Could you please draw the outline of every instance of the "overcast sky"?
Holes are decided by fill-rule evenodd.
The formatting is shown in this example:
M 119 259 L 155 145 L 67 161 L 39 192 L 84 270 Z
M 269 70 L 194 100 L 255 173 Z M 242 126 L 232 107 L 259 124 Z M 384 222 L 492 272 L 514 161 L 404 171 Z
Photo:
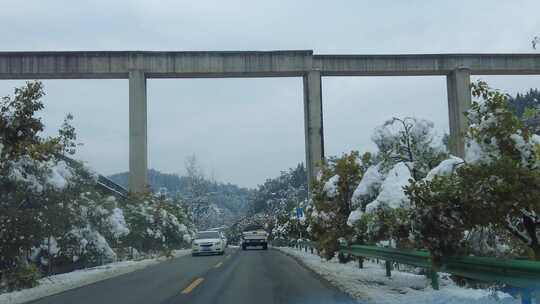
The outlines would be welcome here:
M 540 34 L 540 1 L 337 1 L 222 1 L 172 1 L 86 1 L 0 0 L 0 51 L 123 50 L 156 50 L 187 51 L 311 49 L 317 54 L 372 54 L 533 52 L 530 43 L 533 36 Z M 183 174 L 185 157 L 196 154 L 206 173 L 221 181 L 252 187 L 304 160 L 303 114 L 302 82 L 300 78 L 265 78 L 261 79 L 172 79 L 149 80 L 148 95 L 149 166 L 165 172 Z M 448 132 L 445 78 L 440 77 L 327 77 L 323 81 L 324 130 L 326 155 L 338 155 L 353 149 L 363 151 L 375 149 L 369 138 L 374 128 L 392 116 L 415 116 L 432 120 L 440 132 Z M 66 113 L 73 112 L 81 146 L 77 155 L 101 173 L 109 174 L 128 170 L 128 80 L 44 80 L 47 95 L 44 99 L 47 108 L 41 113 L 49 134 L 55 133 Z M 483 78 L 493 86 L 513 94 L 540 85 L 540 76 L 498 76 Z M 9 95 L 22 81 L 0 81 L 0 96 Z

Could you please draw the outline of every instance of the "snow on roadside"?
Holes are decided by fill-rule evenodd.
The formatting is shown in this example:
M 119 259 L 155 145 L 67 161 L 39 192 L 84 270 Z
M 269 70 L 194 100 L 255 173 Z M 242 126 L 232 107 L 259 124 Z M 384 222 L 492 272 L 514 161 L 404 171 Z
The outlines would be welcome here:
M 8 293 L 0 294 L 0 303 L 7 304 L 15 304 L 27 302 L 63 292 L 69 290 L 128 273 L 165 261 L 167 258 L 163 257 L 159 257 L 135 261 L 132 260 L 112 263 L 92 268 L 84 269 L 62 274 L 55 275 L 43 278 L 39 280 L 39 285 L 33 288 Z M 190 254 L 191 249 L 177 250 L 173 251 L 173 256 L 178 257 Z
M 384 264 L 378 264 L 365 260 L 363 269 L 359 269 L 356 262 L 351 262 L 347 264 L 340 264 L 335 260 L 326 261 L 318 256 L 288 247 L 273 247 L 300 260 L 304 265 L 317 273 L 341 290 L 364 303 L 382 303 L 391 304 L 414 303 L 428 303 L 455 304 L 459 303 L 472 304 L 515 304 L 520 303 L 520 299 L 514 299 L 509 294 L 482 289 L 470 289 L 457 286 L 450 280 L 441 277 L 440 282 L 441 287 L 438 291 L 431 288 L 425 276 L 393 270 L 391 278 L 386 278 Z

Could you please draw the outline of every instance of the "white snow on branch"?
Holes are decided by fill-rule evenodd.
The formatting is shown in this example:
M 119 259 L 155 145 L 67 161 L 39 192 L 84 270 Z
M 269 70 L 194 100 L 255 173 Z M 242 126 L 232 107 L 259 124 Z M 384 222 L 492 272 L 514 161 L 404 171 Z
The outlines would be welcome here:
M 354 210 L 350 213 L 347 221 L 347 225 L 351 227 L 362 217 L 363 213 L 359 207 L 358 209 Z
M 374 195 L 379 188 L 384 178 L 384 177 L 379 171 L 379 165 L 375 165 L 369 167 L 364 174 L 359 184 L 355 190 L 352 197 L 352 201 L 354 204 L 358 204 L 360 200 L 364 197 Z
M 114 208 L 111 214 L 108 218 L 108 222 L 111 228 L 112 234 L 113 234 L 115 238 L 120 238 L 120 237 L 128 235 L 130 231 L 127 225 L 123 212 L 123 210 L 119 208 Z
M 405 163 L 401 162 L 395 165 L 388 173 L 380 188 L 381 189 L 379 194 L 375 200 L 366 206 L 366 213 L 370 213 L 374 211 L 379 207 L 383 207 L 383 206 L 391 208 L 407 207 L 409 204 L 409 200 L 404 191 L 404 187 L 409 185 L 409 179 L 412 179 L 411 173 L 408 167 Z
M 69 179 L 71 179 L 73 175 L 69 166 L 63 161 L 59 161 L 50 168 L 50 172 L 48 178 L 46 182 L 51 185 L 55 188 L 59 190 L 63 189 L 68 185 Z
M 323 187 L 323 191 L 329 198 L 333 198 L 337 196 L 338 193 L 337 184 L 339 181 L 339 175 L 334 175 L 325 183 Z
M 463 159 L 453 156 L 452 156 L 448 159 L 444 160 L 437 166 L 431 170 L 430 171 L 427 175 L 425 179 L 429 181 L 434 180 L 432 179 L 436 176 L 447 176 L 453 173 L 455 169 L 464 163 Z

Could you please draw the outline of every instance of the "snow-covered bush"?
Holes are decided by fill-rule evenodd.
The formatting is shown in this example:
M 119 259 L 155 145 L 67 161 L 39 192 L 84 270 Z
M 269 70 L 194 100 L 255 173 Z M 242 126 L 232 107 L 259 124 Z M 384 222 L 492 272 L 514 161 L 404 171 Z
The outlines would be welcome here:
M 354 191 L 358 185 L 363 173 L 363 168 L 360 164 L 360 158 L 358 152 L 352 152 L 349 154 L 344 154 L 342 157 L 330 159 L 326 165 L 322 167 L 320 178 L 313 185 L 313 201 L 311 207 L 307 213 L 307 217 L 309 224 L 308 231 L 317 242 L 323 256 L 328 259 L 332 258 L 339 247 L 338 240 L 344 238 L 349 242 L 352 237 L 352 229 L 347 223 L 353 207 L 352 197 Z M 343 260 L 342 255 L 339 260 Z
M 353 194 L 352 201 L 354 208 L 359 208 L 361 211 L 364 210 L 368 202 L 375 200 L 377 196 L 382 183 L 384 180 L 384 175 L 381 173 L 380 164 L 376 164 L 368 167 L 363 176 L 358 186 Z
M 124 238 L 125 244 L 135 248 L 139 251 L 144 252 L 157 252 L 167 250 L 180 248 L 188 245 L 193 233 L 192 227 L 188 224 L 187 217 L 183 209 L 178 202 L 166 198 L 162 196 L 155 196 L 151 194 L 143 194 L 131 198 L 124 206 L 124 215 L 130 232 Z
M 428 175 L 429 179 L 418 181 L 409 186 L 407 191 L 415 210 L 413 218 L 415 235 L 436 256 L 474 251 L 478 253 L 484 247 L 484 254 L 502 254 L 510 248 L 507 244 L 521 242 L 522 252 L 513 250 L 514 254 L 527 255 L 540 261 L 540 186 L 540 137 L 532 133 L 514 114 L 507 105 L 507 96 L 497 91 L 490 90 L 484 82 L 473 85 L 473 95 L 482 100 L 473 104 L 467 115 L 471 123 L 467 133 L 467 148 L 465 162 L 454 159 L 440 165 L 446 168 Z M 492 244 L 478 244 L 481 238 L 477 237 L 480 230 L 484 235 L 489 231 L 489 239 L 493 240 Z M 455 170 L 450 170 L 450 163 Z
M 38 280 L 40 277 L 39 271 L 35 265 L 31 264 L 21 261 L 19 261 L 13 270 L 7 273 L 5 278 L 7 290 L 17 290 L 26 288 L 30 288 L 38 285 Z
M 404 187 L 408 185 L 410 180 L 412 177 L 408 166 L 404 162 L 399 162 L 390 169 L 380 187 L 377 197 L 365 207 L 367 213 L 370 213 L 379 208 L 389 208 L 393 209 L 402 208 L 407 208 L 409 205 L 409 200 L 404 191 Z
M 446 157 L 442 143 L 442 139 L 438 137 L 434 130 L 434 124 L 429 121 L 412 117 L 398 118 L 394 117 L 375 129 L 371 140 L 376 144 L 379 151 L 378 156 L 381 160 L 380 165 L 382 170 L 386 172 L 392 168 L 397 163 L 401 162 L 408 165 L 414 179 L 424 178 L 427 173 L 433 167 Z
M 354 237 L 360 242 L 378 243 L 382 242 L 393 246 L 408 247 L 414 245 L 409 241 L 410 227 L 408 216 L 410 209 L 410 203 L 404 189 L 412 181 L 424 178 L 437 163 L 447 156 L 441 140 L 436 135 L 433 129 L 433 123 L 417 118 L 408 117 L 406 118 L 393 118 L 375 129 L 372 139 L 377 146 L 379 151 L 370 158 L 369 165 L 356 189 L 352 198 L 354 209 L 349 216 L 348 223 L 354 230 Z
M 132 210 L 125 203 L 103 193 L 97 187 L 97 175 L 80 163 L 66 156 L 75 152 L 75 130 L 70 124 L 72 116 L 68 115 L 56 137 L 42 138 L 39 133 L 45 128 L 35 113 L 43 108 L 41 98 L 44 94 L 42 85 L 38 82 L 29 82 L 24 87 L 16 89 L 13 97 L 5 97 L 0 100 L 0 272 L 11 281 L 20 278 L 20 282 L 7 282 L 9 286 L 26 286 L 32 282 L 33 264 L 46 274 L 62 272 L 112 261 L 117 258 L 116 250 L 129 246 L 130 227 L 125 210 Z M 153 206 L 154 222 L 147 222 L 144 231 L 155 229 L 154 238 L 159 234 L 168 247 L 176 248 L 189 242 L 191 224 L 178 204 L 160 203 Z M 137 205 L 138 201 L 132 200 L 130 205 Z
M 71 145 L 75 138 L 68 121 L 63 125 L 58 137 L 43 138 L 38 135 L 43 129 L 43 125 L 35 113 L 43 108 L 41 98 L 44 94 L 41 82 L 29 82 L 24 87 L 15 89 L 14 97 L 3 97 L 0 103 L 0 143 L 2 148 L 0 152 L 0 264 L 7 268 L 15 267 L 24 260 L 32 248 L 39 246 L 46 239 L 57 238 L 65 233 L 65 228 L 74 226 L 78 223 L 77 208 L 70 203 L 74 195 L 74 171 L 58 155 L 66 152 L 65 145 Z M 50 240 L 47 248 L 52 252 Z

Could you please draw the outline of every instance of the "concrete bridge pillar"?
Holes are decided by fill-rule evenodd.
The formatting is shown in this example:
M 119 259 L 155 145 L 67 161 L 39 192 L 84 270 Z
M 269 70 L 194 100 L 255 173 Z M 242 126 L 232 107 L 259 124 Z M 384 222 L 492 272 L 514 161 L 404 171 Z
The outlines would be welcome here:
M 308 179 L 309 185 L 315 179 L 324 160 L 324 148 L 323 125 L 321 75 L 320 71 L 308 71 L 303 77 L 304 101 L 305 142 L 306 162 L 306 167 L 308 175 Z
M 465 144 L 464 140 L 468 125 L 466 117 L 464 114 L 471 106 L 470 75 L 470 70 L 465 68 L 461 68 L 453 71 L 447 75 L 447 89 L 449 113 L 450 134 L 449 145 L 450 153 L 463 158 L 465 154 Z
M 129 192 L 142 192 L 146 190 L 147 182 L 147 105 L 146 82 L 146 77 L 143 71 L 139 70 L 134 70 L 129 72 Z

